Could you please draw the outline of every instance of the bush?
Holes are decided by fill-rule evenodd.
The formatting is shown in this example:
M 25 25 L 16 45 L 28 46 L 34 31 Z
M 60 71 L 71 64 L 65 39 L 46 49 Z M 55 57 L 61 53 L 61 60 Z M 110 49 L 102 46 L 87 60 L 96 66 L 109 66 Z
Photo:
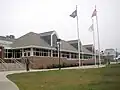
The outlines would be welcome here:
M 43 65 L 42 65 L 38 68 L 40 69 L 44 69 Z
M 71 67 L 71 64 L 67 64 L 66 67 Z
M 59 64 L 52 64 L 52 68 L 59 68 Z
M 77 64 L 76 62 L 75 66 L 79 66 L 78 62 Z
M 67 67 L 67 65 L 64 61 L 62 65 L 63 67 Z
M 64 62 L 60 64 L 60 67 L 63 68 L 68 67 L 72 67 L 79 66 L 79 64 L 77 63 L 72 64 L 68 64 Z M 55 68 L 59 68 L 59 64 L 51 64 L 53 65 L 49 65 L 48 64 L 47 69 Z
M 52 68 L 55 68 L 55 64 L 52 64 Z
M 52 65 L 47 65 L 47 69 L 52 69 Z

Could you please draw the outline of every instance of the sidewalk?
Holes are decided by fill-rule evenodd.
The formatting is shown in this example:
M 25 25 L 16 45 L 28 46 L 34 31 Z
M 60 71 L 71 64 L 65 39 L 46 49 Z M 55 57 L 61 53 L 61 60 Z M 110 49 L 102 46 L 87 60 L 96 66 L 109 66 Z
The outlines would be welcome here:
M 0 90 L 19 90 L 19 89 L 13 82 L 6 78 L 7 75 L 17 73 L 22 73 L 27 71 L 25 70 L 21 70 L 23 71 L 8 71 L 0 72 Z M 71 69 L 87 69 L 94 68 L 98 68 L 98 66 L 97 66 L 93 65 L 92 66 L 88 66 L 74 67 L 63 68 L 60 70 Z M 55 69 L 48 69 L 34 70 L 30 70 L 29 72 L 43 71 L 57 70 L 59 69 L 57 68 Z M 105 65 L 100 65 L 102 66 L 99 66 L 100 67 L 105 67 Z

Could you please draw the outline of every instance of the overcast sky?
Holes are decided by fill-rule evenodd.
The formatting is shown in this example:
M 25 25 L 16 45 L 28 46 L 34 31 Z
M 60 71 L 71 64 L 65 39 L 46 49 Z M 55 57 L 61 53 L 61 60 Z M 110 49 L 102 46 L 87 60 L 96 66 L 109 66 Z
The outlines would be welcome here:
M 47 31 L 55 30 L 58 33 L 59 37 L 65 40 L 77 39 L 76 20 L 76 18 L 71 18 L 69 15 L 75 10 L 76 6 L 76 4 L 78 5 L 78 9 L 80 38 L 83 44 L 89 44 L 93 43 L 92 36 L 92 32 L 89 32 L 88 29 L 90 27 L 91 23 L 91 16 L 94 9 L 95 5 L 97 6 L 98 16 L 98 20 L 100 36 L 100 41 L 101 49 L 110 48 L 118 48 L 120 51 L 120 39 L 119 41 L 120 35 L 120 9 L 119 11 L 120 5 L 120 0 L 0 0 L 0 36 L 4 36 L 12 34 L 16 36 L 17 38 L 31 31 L 33 32 L 40 33 Z M 96 41 L 96 47 L 97 45 L 97 40 Z M 96 38 L 97 39 L 97 35 Z

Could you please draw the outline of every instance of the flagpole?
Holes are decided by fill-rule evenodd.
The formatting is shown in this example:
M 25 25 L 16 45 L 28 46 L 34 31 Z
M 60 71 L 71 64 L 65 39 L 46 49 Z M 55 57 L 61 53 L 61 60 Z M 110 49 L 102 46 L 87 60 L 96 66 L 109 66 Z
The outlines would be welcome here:
M 78 17 L 78 12 L 76 17 L 77 21 L 77 28 L 78 40 L 78 52 L 79 56 L 78 54 L 79 62 L 79 66 L 80 68 L 80 63 L 81 65 L 80 60 L 80 43 L 79 34 L 79 30 Z M 77 4 L 76 6 L 76 12 L 77 10 Z
M 95 66 L 96 64 L 96 54 L 95 41 L 95 37 L 94 24 L 94 20 L 92 19 L 93 31 L 93 54 L 95 62 Z
M 96 12 L 96 19 L 97 29 L 98 41 L 98 45 L 99 57 L 99 63 L 101 66 L 101 62 L 100 53 L 100 43 L 99 34 L 98 21 L 97 10 Z M 96 10 L 96 5 L 95 8 Z

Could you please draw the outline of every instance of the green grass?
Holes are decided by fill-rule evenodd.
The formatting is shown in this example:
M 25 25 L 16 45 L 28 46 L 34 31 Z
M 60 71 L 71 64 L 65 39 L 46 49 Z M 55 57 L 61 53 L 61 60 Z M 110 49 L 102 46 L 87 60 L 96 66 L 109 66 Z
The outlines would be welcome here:
M 18 74 L 8 75 L 7 77 L 15 83 L 17 84 L 20 89 L 21 90 L 120 90 L 120 66 L 119 64 L 117 65 L 112 65 L 104 68 L 94 69 L 75 70 L 66 70 L 56 71 L 40 72 L 36 72 L 26 73 Z

